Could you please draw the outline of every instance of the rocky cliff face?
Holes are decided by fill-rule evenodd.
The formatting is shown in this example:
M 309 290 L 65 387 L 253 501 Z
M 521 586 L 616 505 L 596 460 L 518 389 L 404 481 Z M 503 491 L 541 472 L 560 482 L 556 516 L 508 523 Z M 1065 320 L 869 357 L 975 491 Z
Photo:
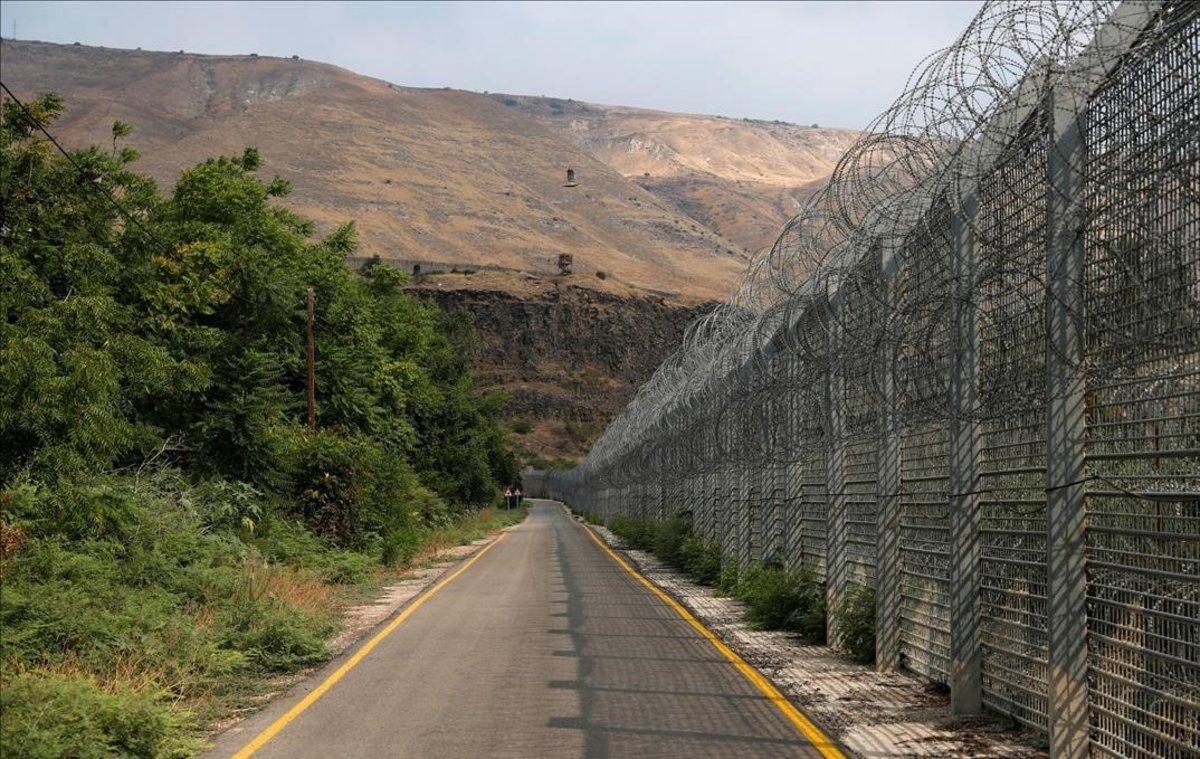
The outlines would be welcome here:
M 533 454 L 552 458 L 582 456 L 603 428 L 670 353 L 678 347 L 686 325 L 712 305 L 682 305 L 660 297 L 612 294 L 559 282 L 536 293 L 521 294 L 457 285 L 449 288 L 418 284 L 413 290 L 449 309 L 460 309 L 471 315 L 482 342 L 474 360 L 482 386 L 507 390 L 511 422 L 518 438 Z

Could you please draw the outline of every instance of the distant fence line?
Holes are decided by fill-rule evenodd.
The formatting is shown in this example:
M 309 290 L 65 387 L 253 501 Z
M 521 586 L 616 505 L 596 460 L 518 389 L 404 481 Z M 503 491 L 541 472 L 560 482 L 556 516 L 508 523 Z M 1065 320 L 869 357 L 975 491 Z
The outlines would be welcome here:
M 752 264 L 731 303 L 692 325 L 680 350 L 662 365 L 574 471 L 544 473 L 536 489 L 602 515 L 689 516 L 694 529 L 739 561 L 815 567 L 825 581 L 829 609 L 837 608 L 853 583 L 877 590 L 877 666 L 907 670 L 949 685 L 956 713 L 990 709 L 1046 734 L 1054 757 L 1200 755 L 1200 8 L 1196 3 L 987 2 L 956 44 L 932 57 L 911 79 L 909 88 L 842 160 L 829 185 L 784 229 L 773 249 Z
M 360 270 L 373 261 L 377 261 L 415 275 L 435 273 L 456 273 L 482 271 L 491 271 L 521 273 L 536 273 L 529 269 L 460 261 L 461 262 L 450 262 L 420 259 L 405 259 L 385 258 L 373 256 L 352 256 L 347 258 L 347 262 L 354 270 Z M 549 264 L 544 273 L 549 273 L 553 267 Z
M 532 267 L 522 268 L 467 262 L 451 262 L 417 259 L 398 259 L 373 256 L 351 256 L 346 259 L 349 266 L 356 271 L 364 268 L 369 262 L 376 261 L 394 267 L 416 276 L 435 273 L 473 273 L 479 271 L 491 271 L 544 276 L 561 274 L 554 259 L 547 259 L 547 266 L 540 270 Z M 680 296 L 681 292 L 647 287 L 629 283 L 607 272 L 605 278 L 621 283 L 650 295 L 671 298 Z

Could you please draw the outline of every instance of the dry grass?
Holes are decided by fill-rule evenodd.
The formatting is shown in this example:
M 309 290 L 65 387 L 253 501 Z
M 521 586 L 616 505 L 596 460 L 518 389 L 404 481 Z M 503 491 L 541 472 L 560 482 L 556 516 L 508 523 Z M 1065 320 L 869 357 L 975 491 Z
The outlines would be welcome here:
M 337 597 L 337 587 L 328 583 L 308 572 L 292 567 L 248 559 L 243 566 L 244 585 L 242 590 L 247 600 L 269 599 L 297 607 L 305 611 L 322 614 L 335 613 L 340 607 Z
M 170 687 L 173 678 L 168 667 L 160 663 L 149 663 L 143 656 L 131 655 L 120 658 L 111 666 L 99 669 L 83 661 L 76 655 L 68 654 L 59 660 L 30 665 L 20 661 L 7 661 L 4 667 L 6 679 L 32 674 L 38 676 L 57 675 L 90 682 L 103 691 L 111 694 L 156 692 L 162 690 L 177 692 Z
M 517 514 L 523 516 L 524 512 L 496 511 L 489 506 L 477 512 L 464 517 L 454 525 L 431 532 L 425 546 L 413 556 L 412 564 L 417 565 L 436 560 L 440 554 L 449 549 L 478 540 L 518 520 Z

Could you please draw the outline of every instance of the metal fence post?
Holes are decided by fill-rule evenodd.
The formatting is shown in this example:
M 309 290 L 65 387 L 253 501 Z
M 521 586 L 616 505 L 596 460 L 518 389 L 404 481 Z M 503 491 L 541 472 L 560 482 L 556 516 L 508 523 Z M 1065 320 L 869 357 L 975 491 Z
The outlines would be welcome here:
M 773 491 L 772 495 L 773 511 L 772 530 L 770 542 L 773 559 L 785 566 L 789 565 L 785 545 L 785 537 L 788 520 L 788 492 L 790 468 L 784 457 L 784 445 L 785 437 L 790 428 L 788 413 L 788 405 L 780 387 L 776 386 L 773 403 L 774 417 L 772 421 L 772 477 Z M 785 381 L 783 376 L 777 376 L 777 384 Z M 780 357 L 781 374 L 785 359 Z
M 978 401 L 980 362 L 978 307 L 974 298 L 976 247 L 972 226 L 978 207 L 978 198 L 973 194 L 962 199 L 960 209 L 952 215 L 951 289 L 952 335 L 952 359 L 950 395 L 950 572 L 950 682 L 952 711 L 956 714 L 975 714 L 982 709 L 982 657 L 980 643 L 981 546 L 980 541 L 980 432 Z
M 745 539 L 747 532 L 745 526 L 745 516 L 747 512 L 745 508 L 747 488 L 745 466 L 736 463 L 732 465 L 734 474 L 734 488 L 730 504 L 731 516 L 734 532 L 734 551 L 740 565 L 745 564 L 747 559 L 744 549 Z
M 879 670 L 894 670 L 900 666 L 900 616 L 901 608 L 900 585 L 900 499 L 901 477 L 900 417 L 895 382 L 894 365 L 890 342 L 885 341 L 882 375 L 882 408 L 878 457 L 877 500 L 876 615 L 876 663 Z M 888 272 L 888 267 L 881 266 L 881 286 L 883 307 L 883 324 L 889 324 L 896 306 L 896 271 Z M 886 263 L 894 264 L 894 258 Z
M 721 478 L 719 470 L 714 469 L 716 463 L 710 455 L 708 472 L 706 476 L 706 488 L 707 510 L 704 524 L 704 539 L 716 542 L 719 508 L 720 504 L 720 486 Z
M 1048 333 L 1046 376 L 1047 386 L 1047 437 L 1046 452 L 1048 689 L 1050 752 L 1058 759 L 1081 759 L 1089 754 L 1089 719 L 1087 685 L 1087 583 L 1085 563 L 1085 440 L 1086 436 L 1083 320 L 1084 310 L 1083 186 L 1084 150 L 1078 118 L 1077 95 L 1064 89 L 1052 90 L 1047 99 L 1054 129 L 1048 154 L 1047 221 L 1048 228 L 1046 321 Z
M 829 449 L 827 471 L 828 512 L 827 519 L 826 563 L 827 637 L 831 644 L 836 644 L 838 637 L 836 614 L 842 603 L 846 589 L 846 465 L 845 406 L 845 379 L 841 354 L 841 327 L 839 321 L 838 304 L 830 302 L 829 339 L 829 364 L 826 376 L 826 401 L 829 435 Z

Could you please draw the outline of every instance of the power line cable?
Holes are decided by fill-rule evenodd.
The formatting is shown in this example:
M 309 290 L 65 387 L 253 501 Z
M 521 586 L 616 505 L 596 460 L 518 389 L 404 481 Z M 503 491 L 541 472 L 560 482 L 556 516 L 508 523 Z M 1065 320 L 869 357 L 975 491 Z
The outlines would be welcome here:
M 139 229 L 149 238 L 164 246 L 163 241 L 155 236 L 143 223 L 131 214 L 103 184 L 97 182 L 98 177 L 91 175 L 76 159 L 69 151 L 65 149 L 33 113 L 12 91 L 7 85 L 0 81 L 0 87 L 19 108 L 29 120 L 54 146 L 71 164 L 82 178 L 88 181 L 90 185 L 100 190 L 107 200 L 116 208 L 120 215 Z M 173 250 L 173 246 L 165 246 Z
M 29 120 L 71 164 L 82 179 L 86 180 L 88 185 L 97 189 L 125 220 L 137 227 L 148 239 L 159 246 L 165 253 L 175 253 L 176 246 L 167 242 L 153 232 L 126 208 L 108 188 L 96 180 L 99 179 L 78 162 L 74 155 L 63 146 L 37 117 L 12 91 L 7 85 L 0 81 L 0 87 Z M 254 305 L 234 290 L 228 290 L 230 298 L 245 306 Z M 322 317 L 318 317 L 317 322 L 330 326 Z

